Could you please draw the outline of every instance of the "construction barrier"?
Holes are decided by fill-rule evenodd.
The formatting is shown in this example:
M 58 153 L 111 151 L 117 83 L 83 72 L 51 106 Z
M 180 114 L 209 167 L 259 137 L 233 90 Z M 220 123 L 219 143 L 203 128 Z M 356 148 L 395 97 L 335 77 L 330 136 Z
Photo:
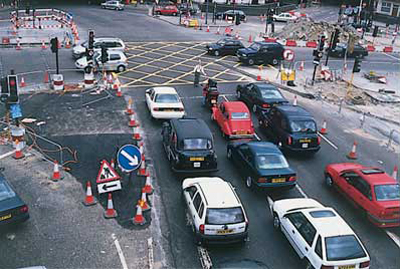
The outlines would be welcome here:
M 289 46 L 296 47 L 297 45 L 296 41 L 294 40 L 286 40 L 286 44 L 284 45 Z
M 306 47 L 315 48 L 317 47 L 317 42 L 315 41 L 307 41 L 306 43 Z

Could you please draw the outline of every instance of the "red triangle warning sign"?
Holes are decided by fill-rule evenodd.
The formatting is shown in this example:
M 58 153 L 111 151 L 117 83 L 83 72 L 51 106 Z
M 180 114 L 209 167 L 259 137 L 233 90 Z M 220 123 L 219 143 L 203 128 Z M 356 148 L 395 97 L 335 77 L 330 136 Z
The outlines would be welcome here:
M 96 183 L 100 183 L 107 182 L 115 180 L 120 179 L 120 177 L 117 173 L 112 167 L 106 160 L 103 160 L 96 180 Z

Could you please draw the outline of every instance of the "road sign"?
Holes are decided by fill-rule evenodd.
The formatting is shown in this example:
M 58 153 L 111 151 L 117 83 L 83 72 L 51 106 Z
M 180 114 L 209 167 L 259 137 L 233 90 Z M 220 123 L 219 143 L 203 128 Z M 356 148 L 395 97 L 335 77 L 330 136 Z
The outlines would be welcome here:
M 119 167 L 125 171 L 130 172 L 135 170 L 140 167 L 141 162 L 142 160 L 142 156 L 140 151 L 139 148 L 133 145 L 129 144 L 122 146 L 118 152 L 117 156 L 117 160 Z
M 294 60 L 295 55 L 294 51 L 289 49 L 285 49 L 283 53 L 283 56 L 285 60 L 292 61 Z
M 121 190 L 122 189 L 121 182 L 120 180 L 115 180 L 117 181 L 112 181 L 98 184 L 97 186 L 98 190 L 99 195 L 100 194 L 108 192 L 112 192 L 117 190 Z
M 117 173 L 106 160 L 103 160 L 100 167 L 98 175 L 96 181 L 98 183 L 102 183 L 112 181 L 119 179 L 120 179 L 120 177 Z
M 14 119 L 22 117 L 22 113 L 21 108 L 19 104 L 12 104 L 11 103 L 10 108 L 11 117 Z

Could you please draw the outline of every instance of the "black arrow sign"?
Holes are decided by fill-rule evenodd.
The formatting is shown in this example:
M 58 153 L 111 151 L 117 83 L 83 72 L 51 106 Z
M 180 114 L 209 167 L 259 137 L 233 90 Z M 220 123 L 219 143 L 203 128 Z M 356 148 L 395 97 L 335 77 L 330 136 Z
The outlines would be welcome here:
M 118 185 L 119 184 L 115 183 L 112 185 L 104 184 L 101 186 L 102 190 L 106 191 L 105 192 L 110 188 L 112 188 L 118 186 Z

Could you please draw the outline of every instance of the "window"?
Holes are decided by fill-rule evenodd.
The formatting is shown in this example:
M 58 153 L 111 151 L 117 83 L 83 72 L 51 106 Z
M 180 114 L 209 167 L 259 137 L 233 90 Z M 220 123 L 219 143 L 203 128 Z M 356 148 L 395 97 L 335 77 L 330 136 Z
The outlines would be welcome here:
M 366 182 L 359 176 L 355 176 L 350 180 L 350 184 L 352 185 L 360 192 L 366 197 L 370 200 L 372 200 L 371 189 L 370 185 Z
M 7 183 L 3 181 L 4 182 L 0 182 L 0 201 L 2 201 L 16 196 L 16 195 L 13 191 L 8 185 Z
M 297 121 L 293 121 L 290 123 L 290 127 L 293 133 L 314 133 L 318 130 L 314 121 L 306 120 L 295 120 Z
M 197 190 L 198 189 L 194 186 L 192 186 L 188 188 L 184 191 L 188 192 L 190 197 L 193 198 Z
M 331 217 L 335 217 L 336 215 L 333 211 L 329 210 L 320 210 L 316 211 L 313 211 L 309 213 L 313 218 L 322 218 Z
M 202 138 L 191 138 L 189 139 L 184 139 L 183 142 L 183 149 L 186 150 L 204 150 L 211 149 L 212 147 L 212 145 L 211 140 Z
M 306 218 L 301 212 L 296 212 L 288 215 L 288 218 L 302 236 L 305 241 L 311 246 L 314 239 L 315 238 L 316 230 L 314 227 Z
M 240 120 L 241 119 L 247 119 L 249 118 L 249 114 L 246 112 L 232 112 L 231 115 L 231 119 L 235 120 L 236 119 Z
M 119 54 L 111 54 L 110 56 L 110 60 L 120 60 L 121 58 Z
M 281 125 L 282 129 L 287 130 L 289 130 L 288 122 L 286 118 L 282 118 L 281 121 Z
M 315 252 L 322 260 L 322 245 L 321 236 L 318 236 L 318 237 L 315 248 Z
M 381 12 L 390 13 L 391 11 L 391 5 L 393 5 L 389 2 L 386 2 L 382 1 L 381 6 Z
M 400 198 L 400 188 L 398 184 L 395 184 L 391 185 L 377 185 L 374 187 L 376 199 L 378 201 L 386 201 L 399 200 Z
M 339 236 L 329 237 L 325 238 L 326 254 L 328 262 L 329 261 L 347 260 L 361 258 L 366 256 L 366 254 L 359 242 L 354 235 L 346 235 L 344 236 Z
M 207 209 L 207 214 L 205 222 L 207 224 L 214 225 L 233 224 L 237 223 L 241 223 L 245 221 L 243 212 L 241 207 L 235 207 L 233 208 L 211 208 Z
M 201 203 L 202 203 L 201 197 L 199 192 L 197 192 L 193 201 L 193 205 L 194 205 L 196 211 L 198 211 Z
M 282 155 L 276 154 L 265 154 L 261 155 L 257 155 L 256 159 L 256 163 L 259 169 L 278 169 L 286 168 L 290 167 L 286 160 Z
M 198 214 L 200 218 L 202 218 L 204 210 L 204 205 L 202 202 L 198 211 Z
M 180 101 L 178 95 L 174 94 L 157 94 L 155 100 L 156 103 L 179 103 Z

